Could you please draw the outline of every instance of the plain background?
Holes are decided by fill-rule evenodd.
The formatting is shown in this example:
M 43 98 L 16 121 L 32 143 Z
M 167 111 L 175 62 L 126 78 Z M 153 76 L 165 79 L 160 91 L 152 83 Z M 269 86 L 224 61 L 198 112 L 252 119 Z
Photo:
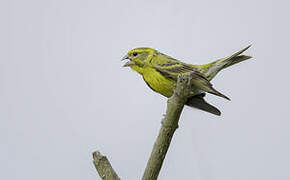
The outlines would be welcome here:
M 76 180 L 83 179 L 90 180 L 99 179 L 93 166 L 91 153 L 97 149 L 107 156 L 122 179 L 134 180 L 141 178 L 160 126 L 160 122 L 166 107 L 166 99 L 152 91 L 147 86 L 139 75 L 128 68 L 123 68 L 120 60 L 131 48 L 143 46 L 155 48 L 169 55 L 188 63 L 201 64 L 232 54 L 250 44 L 254 44 L 245 54 L 253 56 L 253 59 L 222 71 L 213 81 L 216 88 L 231 98 L 231 102 L 208 94 L 207 100 L 221 109 L 223 116 L 219 117 L 186 107 L 182 114 L 179 128 L 175 134 L 159 177 L 162 180 L 189 179 L 204 180 L 245 180 L 254 179 L 271 180 L 276 179 L 283 180 L 290 179 L 290 168 L 289 67 L 290 63 L 289 54 L 289 4 L 285 1 L 254 0 L 232 1 L 223 0 L 217 1 L 153 1 L 71 0 L 25 0 L 1 1 L 0 17 L 1 21 L 0 86 L 0 170 L 0 179 L 15 180 L 19 179 L 34 180 L 40 179 L 44 180 L 59 179 Z

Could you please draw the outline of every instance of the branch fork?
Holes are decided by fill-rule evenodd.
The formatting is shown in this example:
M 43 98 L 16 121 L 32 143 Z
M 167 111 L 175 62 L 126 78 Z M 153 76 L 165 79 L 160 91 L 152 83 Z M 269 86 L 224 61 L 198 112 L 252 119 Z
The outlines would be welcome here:
M 174 92 L 173 96 L 168 99 L 167 104 L 167 108 L 166 113 L 161 123 L 161 127 L 157 138 L 155 142 L 143 176 L 142 180 L 157 180 L 160 170 L 169 147 L 174 133 L 178 126 L 179 119 L 185 103 L 190 95 L 191 84 L 191 74 L 186 74 L 184 75 L 179 75 L 177 79 L 176 87 L 174 88 Z M 98 151 L 93 153 L 94 163 L 96 168 L 102 180 L 120 180 L 120 179 L 114 170 L 106 157 L 101 155 Z

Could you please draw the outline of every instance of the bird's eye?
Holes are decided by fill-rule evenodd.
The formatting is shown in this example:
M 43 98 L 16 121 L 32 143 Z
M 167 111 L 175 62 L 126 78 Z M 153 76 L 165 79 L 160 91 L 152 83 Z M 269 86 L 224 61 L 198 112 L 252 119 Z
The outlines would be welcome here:
M 139 53 L 135 52 L 134 51 L 133 56 L 137 56 L 138 54 Z

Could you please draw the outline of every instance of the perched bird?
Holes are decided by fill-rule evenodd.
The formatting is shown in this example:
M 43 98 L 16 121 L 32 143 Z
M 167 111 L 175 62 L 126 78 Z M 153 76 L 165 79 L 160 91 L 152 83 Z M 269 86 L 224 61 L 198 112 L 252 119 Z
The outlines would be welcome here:
M 211 105 L 204 100 L 205 93 L 210 93 L 224 98 L 230 100 L 228 97 L 219 92 L 214 88 L 210 82 L 216 75 L 219 71 L 235 64 L 251 58 L 250 56 L 240 55 L 251 46 L 247 46 L 247 47 L 231 55 L 221 59 L 219 59 L 208 64 L 200 65 L 195 65 L 184 63 L 178 60 L 164 54 L 154 49 L 150 48 L 137 48 L 130 50 L 122 60 L 130 60 L 124 64 L 124 67 L 129 67 L 140 74 L 141 74 L 144 80 L 151 89 L 164 96 L 169 97 L 173 95 L 173 90 L 177 80 L 177 76 L 180 74 L 190 73 L 192 78 L 191 83 L 192 90 L 190 98 L 187 99 L 186 105 L 217 115 L 220 115 L 221 113 L 217 108 Z

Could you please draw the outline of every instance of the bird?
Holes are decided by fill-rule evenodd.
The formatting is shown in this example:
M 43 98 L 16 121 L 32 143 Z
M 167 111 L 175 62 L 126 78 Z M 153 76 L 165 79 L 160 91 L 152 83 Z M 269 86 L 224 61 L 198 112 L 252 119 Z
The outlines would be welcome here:
M 250 45 L 243 49 L 229 56 L 215 60 L 207 64 L 199 65 L 188 64 L 162 53 L 155 49 L 146 47 L 142 47 L 131 49 L 121 60 L 128 60 L 122 67 L 129 67 L 141 75 L 148 86 L 154 91 L 168 98 L 172 96 L 174 92 L 174 88 L 177 82 L 178 75 L 185 74 L 190 74 L 192 78 L 190 82 L 190 96 L 186 101 L 185 105 L 205 111 L 212 114 L 220 116 L 221 112 L 218 108 L 210 104 L 204 99 L 207 92 L 208 93 L 230 100 L 228 97 L 215 89 L 210 81 L 222 70 L 233 65 L 252 58 L 251 56 L 243 55 L 241 54 L 252 46 Z

